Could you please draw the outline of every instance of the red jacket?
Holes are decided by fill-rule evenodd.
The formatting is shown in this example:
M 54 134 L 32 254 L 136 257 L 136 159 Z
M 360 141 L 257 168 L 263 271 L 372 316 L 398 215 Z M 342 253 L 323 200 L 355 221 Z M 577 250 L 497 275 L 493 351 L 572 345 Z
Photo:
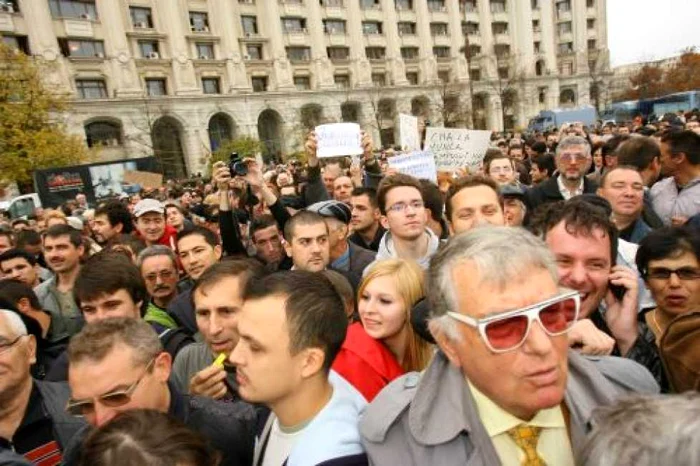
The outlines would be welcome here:
M 405 373 L 394 356 L 384 344 L 370 337 L 365 331 L 361 323 L 355 323 L 349 326 L 345 340 L 331 368 L 342 376 L 357 389 L 358 389 L 369 403 L 390 382 Z
M 177 232 L 174 227 L 166 224 L 164 232 L 157 244 L 166 246 L 177 252 L 177 244 L 176 240 Z M 145 241 L 143 236 L 138 230 L 134 230 L 137 237 Z

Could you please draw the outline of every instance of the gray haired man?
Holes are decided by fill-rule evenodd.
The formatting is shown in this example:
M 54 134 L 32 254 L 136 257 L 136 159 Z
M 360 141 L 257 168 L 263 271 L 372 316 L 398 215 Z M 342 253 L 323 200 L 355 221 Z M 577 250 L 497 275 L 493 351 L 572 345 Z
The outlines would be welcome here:
M 429 326 L 440 350 L 422 375 L 411 373 L 399 378 L 381 392 L 367 410 L 361 424 L 363 442 L 372 464 L 433 465 L 471 464 L 542 464 L 573 465 L 576 450 L 583 444 L 592 410 L 597 406 L 614 403 L 619 396 L 636 391 L 656 392 L 659 388 L 646 369 L 631 361 L 605 357 L 593 362 L 568 349 L 567 333 L 578 317 L 581 300 L 577 292 L 558 288 L 556 266 L 552 255 L 542 241 L 522 229 L 486 226 L 455 237 L 433 257 L 428 275 L 428 297 L 432 311 Z
M 592 163 L 591 148 L 587 140 L 579 136 L 567 136 L 557 145 L 555 160 L 558 173 L 554 176 L 530 189 L 527 193 L 525 203 L 529 211 L 533 211 L 542 204 L 563 200 L 567 200 L 577 195 L 588 193 L 595 193 L 598 187 L 596 183 L 585 177 Z

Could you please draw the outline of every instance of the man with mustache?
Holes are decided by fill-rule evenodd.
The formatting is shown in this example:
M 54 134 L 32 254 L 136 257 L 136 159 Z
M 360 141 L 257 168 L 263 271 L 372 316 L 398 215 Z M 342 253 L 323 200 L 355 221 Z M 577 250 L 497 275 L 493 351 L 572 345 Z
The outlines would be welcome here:
M 54 225 L 47 230 L 43 241 L 44 255 L 50 269 L 54 272 L 55 276 L 39 285 L 34 290 L 41 305 L 41 308 L 50 313 L 52 317 L 52 332 L 55 338 L 62 338 L 66 336 L 71 336 L 80 331 L 84 323 L 82 316 L 73 296 L 73 288 L 81 267 L 80 260 L 85 251 L 82 237 L 80 232 L 67 225 Z
M 153 325 L 157 325 L 160 331 L 177 328 L 177 323 L 165 310 L 177 295 L 178 290 L 177 286 L 179 278 L 177 266 L 177 260 L 173 251 L 165 245 L 154 245 L 143 250 L 138 256 L 137 265 L 144 280 L 147 291 L 151 298 L 144 318 Z

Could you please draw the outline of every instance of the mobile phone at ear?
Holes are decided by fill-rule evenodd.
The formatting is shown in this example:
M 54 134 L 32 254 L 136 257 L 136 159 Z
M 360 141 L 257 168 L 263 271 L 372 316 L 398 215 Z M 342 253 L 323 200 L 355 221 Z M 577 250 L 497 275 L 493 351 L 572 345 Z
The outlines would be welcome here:
M 613 295 L 618 301 L 622 301 L 627 290 L 628 289 L 623 286 L 619 285 L 615 285 L 611 283 L 610 282 L 609 287 L 609 288 Z

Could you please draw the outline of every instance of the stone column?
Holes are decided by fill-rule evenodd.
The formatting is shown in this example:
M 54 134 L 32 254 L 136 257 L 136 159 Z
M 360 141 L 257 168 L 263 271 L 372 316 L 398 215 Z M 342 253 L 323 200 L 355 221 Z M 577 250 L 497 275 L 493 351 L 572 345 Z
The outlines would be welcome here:
M 364 39 L 362 31 L 362 14 L 358 0 L 346 0 L 347 16 L 347 30 L 350 47 L 350 56 L 352 63 L 351 67 L 353 76 L 352 83 L 353 87 L 367 87 L 372 86 L 371 75 L 371 66 L 365 54 Z
M 452 82 L 465 83 L 469 80 L 469 75 L 467 63 L 464 53 L 459 50 L 467 45 L 462 30 L 462 21 L 465 20 L 465 15 L 460 12 L 459 5 L 459 0 L 447 0 L 447 9 L 449 16 L 449 28 L 451 43 L 451 68 L 453 75 Z
M 417 33 L 421 44 L 419 50 L 421 77 L 421 83 L 435 85 L 439 84 L 437 69 L 437 62 L 433 52 L 433 39 L 430 32 L 430 20 L 431 14 L 428 8 L 427 1 L 419 0 L 415 0 L 413 4 L 416 12 L 417 22 Z
M 264 28 L 265 33 L 269 35 L 270 43 L 270 50 L 273 62 L 273 70 L 274 82 L 276 85 L 274 90 L 285 91 L 291 91 L 295 90 L 291 65 L 287 57 L 284 42 L 279 5 L 277 0 L 267 0 L 265 4 L 263 21 L 260 23 Z
M 320 4 L 318 1 L 311 1 L 306 3 L 307 19 L 307 28 L 309 32 L 311 43 L 311 56 L 313 65 L 312 67 L 317 89 L 335 89 L 335 85 L 333 73 L 333 67 L 327 55 L 325 35 L 323 28 L 322 15 Z
M 168 37 L 163 47 L 169 54 L 163 58 L 170 58 L 172 62 L 173 83 L 172 87 L 177 95 L 197 95 L 203 93 L 198 84 L 191 57 L 191 47 L 186 37 L 190 33 L 187 2 L 183 0 L 154 0 L 158 10 L 161 22 Z
M 396 86 L 401 86 L 409 84 L 406 78 L 405 66 L 401 55 L 400 46 L 400 41 L 397 24 L 398 20 L 394 0 L 382 0 L 382 11 L 384 12 L 383 31 L 387 45 L 387 66 L 392 77 L 392 83 Z
M 219 50 L 220 56 L 216 58 L 226 60 L 226 69 L 228 77 L 229 88 L 229 92 L 234 93 L 238 91 L 252 91 L 246 72 L 245 65 L 241 56 L 238 38 L 242 36 L 242 29 L 240 15 L 238 9 L 233 7 L 233 3 L 226 0 L 210 0 L 211 8 L 210 22 L 221 39 L 219 46 Z

